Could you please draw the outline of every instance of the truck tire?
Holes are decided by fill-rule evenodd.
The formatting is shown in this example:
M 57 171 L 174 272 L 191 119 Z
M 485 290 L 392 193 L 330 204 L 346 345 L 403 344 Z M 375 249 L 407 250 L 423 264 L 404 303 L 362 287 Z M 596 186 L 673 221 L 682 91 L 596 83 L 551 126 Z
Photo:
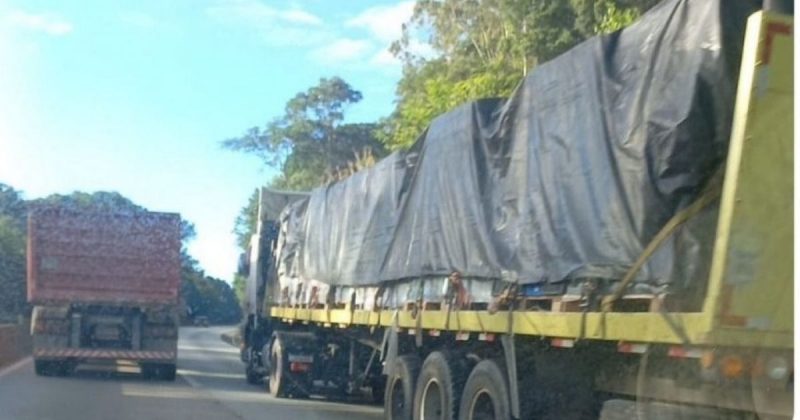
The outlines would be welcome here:
M 247 362 L 245 370 L 246 379 L 248 384 L 260 384 L 263 380 L 263 375 L 255 369 L 254 362 L 251 358 Z
M 293 374 L 288 371 L 289 364 L 288 359 L 289 347 L 291 344 L 291 336 L 288 338 L 279 333 L 275 333 L 270 352 L 270 371 L 268 385 L 268 389 L 271 395 L 278 398 L 292 397 L 297 398 L 307 398 L 312 382 L 308 374 Z
M 45 360 L 34 360 L 34 367 L 35 373 L 39 376 L 63 376 L 69 373 L 69 369 L 66 362 L 59 361 Z
M 141 370 L 142 376 L 146 379 L 156 379 L 170 381 L 174 381 L 176 377 L 176 365 L 167 363 L 146 363 L 141 365 Z
M 456 420 L 461 395 L 468 371 L 467 361 L 456 354 L 442 351 L 434 351 L 424 360 L 417 382 L 414 399 L 414 405 L 413 420 Z
M 270 349 L 270 371 L 268 385 L 267 383 L 268 390 L 272 396 L 279 398 L 283 398 L 288 395 L 287 391 L 288 385 L 284 373 L 287 366 L 285 354 L 283 347 L 283 341 L 280 335 L 276 335 L 273 343 Z
M 559 354 L 553 353 L 540 352 L 531 359 L 522 361 L 518 360 L 518 366 L 526 366 L 526 370 L 521 373 L 518 379 L 521 418 L 533 418 L 547 420 L 575 420 L 598 419 L 600 408 L 598 397 L 594 394 L 591 366 L 581 360 L 581 355 L 572 353 Z
M 476 420 L 480 419 L 511 420 L 511 411 L 507 376 L 505 372 L 505 364 L 503 360 L 498 361 L 487 359 L 479 362 L 472 370 L 464 386 L 459 409 L 459 420 Z
M 173 362 L 173 364 L 163 364 L 159 365 L 158 370 L 158 378 L 162 380 L 169 381 L 174 381 L 176 378 L 176 366 Z
M 384 404 L 385 391 L 386 387 L 386 378 L 382 375 L 370 381 L 370 394 L 372 402 L 375 404 L 381 405 Z
M 411 420 L 413 416 L 414 391 L 421 364 L 419 358 L 415 355 L 405 355 L 396 358 L 394 364 L 393 374 L 387 378 L 384 397 L 384 412 L 386 420 Z
M 149 380 L 154 378 L 155 376 L 156 370 L 154 365 L 152 364 L 141 364 L 140 367 L 141 374 L 143 378 Z

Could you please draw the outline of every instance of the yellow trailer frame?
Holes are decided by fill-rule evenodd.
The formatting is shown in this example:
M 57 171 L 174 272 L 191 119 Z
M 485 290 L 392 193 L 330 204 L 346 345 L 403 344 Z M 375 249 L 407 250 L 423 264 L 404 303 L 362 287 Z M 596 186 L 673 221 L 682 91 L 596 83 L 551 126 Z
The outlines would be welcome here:
M 433 334 L 444 331 L 490 335 L 511 333 L 521 335 L 574 339 L 612 340 L 636 343 L 659 343 L 698 346 L 729 346 L 783 348 L 793 348 L 793 22 L 791 18 L 767 12 L 757 12 L 749 18 L 744 47 L 725 177 L 721 196 L 717 233 L 706 297 L 701 312 L 656 312 L 640 313 L 606 312 L 571 313 L 511 310 L 492 313 L 485 311 L 436 309 L 367 311 L 352 309 L 315 309 L 276 307 L 269 308 L 272 316 L 290 323 L 298 322 L 345 328 L 350 326 L 385 327 L 393 326 L 412 334 Z

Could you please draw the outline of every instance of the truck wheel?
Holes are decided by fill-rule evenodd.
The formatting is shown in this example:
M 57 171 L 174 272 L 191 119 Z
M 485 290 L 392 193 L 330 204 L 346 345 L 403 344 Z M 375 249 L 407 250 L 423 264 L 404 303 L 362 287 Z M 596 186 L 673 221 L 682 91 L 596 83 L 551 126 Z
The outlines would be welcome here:
M 518 366 L 529 366 L 518 379 L 518 387 L 520 395 L 520 402 L 521 418 L 534 418 L 546 420 L 575 420 L 594 419 L 598 418 L 600 408 L 598 399 L 594 392 L 591 367 L 581 361 L 579 354 L 560 355 L 551 353 L 539 353 L 522 365 L 518 359 Z
M 155 375 L 155 370 L 153 365 L 151 364 L 140 364 L 140 368 L 141 376 L 145 379 L 152 379 Z
M 457 418 L 457 412 L 462 391 L 468 371 L 466 360 L 452 353 L 438 351 L 434 351 L 424 360 L 417 382 L 414 400 L 414 406 L 413 419 L 418 420 L 453 420 Z
M 176 377 L 176 365 L 167 363 L 157 364 L 159 363 L 145 363 L 140 366 L 142 376 L 146 379 L 157 379 L 169 381 L 174 381 Z
M 373 404 L 383 404 L 384 400 L 386 385 L 386 378 L 381 375 L 380 377 L 373 379 L 370 383 L 370 394 Z
M 414 389 L 420 368 L 420 361 L 418 357 L 414 355 L 406 355 L 395 358 L 393 374 L 387 380 L 385 388 L 384 401 L 384 411 L 386 420 L 411 420 L 413 417 L 412 413 L 414 396 Z
M 285 337 L 281 334 L 275 334 L 270 353 L 270 372 L 268 386 L 269 392 L 274 396 L 280 398 L 286 397 L 301 398 L 307 398 L 313 382 L 310 373 L 291 373 L 289 370 L 288 354 L 290 345 L 296 345 L 296 338 L 291 336 Z
M 288 395 L 288 382 L 284 371 L 287 367 L 287 363 L 283 340 L 280 335 L 276 335 L 270 350 L 270 371 L 268 385 L 268 390 L 273 397 L 283 398 Z
M 158 366 L 158 378 L 162 380 L 169 381 L 174 381 L 176 377 L 176 364 L 162 364 Z
M 511 415 L 509 394 L 504 361 L 483 360 L 474 367 L 467 380 L 461 398 L 459 416 L 459 420 L 511 420 Z
M 252 384 L 258 384 L 262 382 L 263 376 L 259 372 L 255 370 L 254 364 L 252 360 L 248 360 L 245 371 L 247 383 Z
M 59 376 L 64 374 L 65 370 L 58 361 L 44 360 L 35 360 L 34 363 L 35 373 L 39 376 Z

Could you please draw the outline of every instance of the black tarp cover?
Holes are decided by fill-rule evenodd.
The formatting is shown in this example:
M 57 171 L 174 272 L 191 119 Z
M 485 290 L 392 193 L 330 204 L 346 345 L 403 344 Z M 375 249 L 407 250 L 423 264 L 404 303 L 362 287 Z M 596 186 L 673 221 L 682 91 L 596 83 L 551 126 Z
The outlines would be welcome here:
M 466 277 L 515 279 L 521 283 L 549 283 L 585 277 L 621 278 L 653 236 L 676 211 L 692 202 L 726 155 L 745 20 L 752 9 L 745 2 L 694 0 L 662 2 L 623 31 L 590 39 L 531 72 L 508 100 L 490 99 L 468 103 L 435 119 L 410 150 L 393 154 L 345 180 L 313 191 L 309 199 L 289 207 L 283 217 L 292 232 L 286 232 L 282 274 L 334 285 L 371 285 L 390 281 L 460 272 Z M 637 281 L 660 285 L 696 274 L 711 245 L 715 220 L 712 212 L 689 224 L 667 242 L 641 271 Z

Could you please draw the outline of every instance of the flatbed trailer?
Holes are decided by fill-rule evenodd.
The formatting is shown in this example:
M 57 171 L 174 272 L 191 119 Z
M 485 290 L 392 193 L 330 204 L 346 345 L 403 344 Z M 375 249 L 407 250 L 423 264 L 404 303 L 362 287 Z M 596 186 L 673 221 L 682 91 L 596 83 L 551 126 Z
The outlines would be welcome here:
M 267 291 L 261 314 L 250 317 L 244 331 L 243 356 L 251 383 L 264 376 L 273 395 L 302 397 L 330 386 L 342 393 L 354 393 L 362 387 L 371 388 L 376 399 L 383 399 L 388 419 L 567 418 L 750 418 L 790 418 L 793 412 L 793 18 L 761 10 L 748 19 L 725 176 L 719 191 L 719 213 L 709 279 L 699 312 L 671 312 L 669 302 L 657 295 L 605 295 L 599 307 L 587 308 L 578 296 L 534 297 L 503 295 L 493 307 L 475 307 L 447 301 L 411 300 L 398 309 L 367 308 L 360 299 L 340 306 L 323 302 L 279 306 L 275 291 Z M 445 286 L 451 293 L 460 286 L 455 281 Z

